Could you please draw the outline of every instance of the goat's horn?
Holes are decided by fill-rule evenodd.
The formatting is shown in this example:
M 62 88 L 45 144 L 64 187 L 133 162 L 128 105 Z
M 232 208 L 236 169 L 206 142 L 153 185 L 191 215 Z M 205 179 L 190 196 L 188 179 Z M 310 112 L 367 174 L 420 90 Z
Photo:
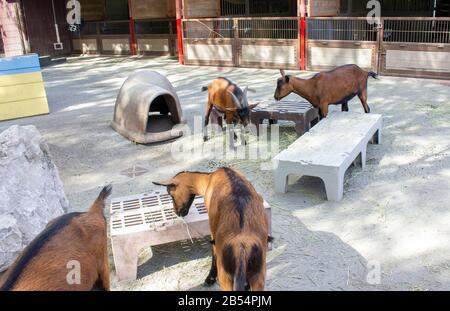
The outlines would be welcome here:
M 282 69 L 280 69 L 281 76 L 284 78 L 285 76 L 285 71 Z
M 242 108 L 239 100 L 233 92 L 229 91 L 228 92 L 232 97 L 233 101 L 234 101 L 237 108 Z

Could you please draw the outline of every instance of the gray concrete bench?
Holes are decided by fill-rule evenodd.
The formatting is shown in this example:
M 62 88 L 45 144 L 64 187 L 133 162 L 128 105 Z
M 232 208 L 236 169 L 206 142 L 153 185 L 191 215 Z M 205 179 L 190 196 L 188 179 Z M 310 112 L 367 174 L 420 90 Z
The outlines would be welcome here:
M 349 166 L 359 158 L 363 169 L 365 168 L 367 143 L 373 139 L 374 143 L 380 143 L 382 122 L 382 116 L 377 114 L 366 114 L 351 112 L 336 112 L 329 115 L 274 158 L 275 170 L 275 191 L 283 193 L 287 192 L 288 175 L 320 177 L 324 182 L 328 200 L 335 201 L 340 201 L 343 196 L 344 175 Z

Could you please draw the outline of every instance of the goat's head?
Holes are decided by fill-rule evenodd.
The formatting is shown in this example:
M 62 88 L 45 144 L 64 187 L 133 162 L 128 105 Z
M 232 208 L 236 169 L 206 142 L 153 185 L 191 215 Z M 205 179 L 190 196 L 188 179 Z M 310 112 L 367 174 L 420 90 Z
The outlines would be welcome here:
M 232 111 L 236 112 L 239 121 L 245 128 L 250 122 L 250 111 L 258 105 L 258 103 L 254 104 L 249 104 L 248 101 L 247 95 L 248 91 L 248 87 L 245 87 L 243 91 L 239 92 L 238 92 L 228 91 L 228 92 L 232 99 L 235 105 L 235 107 L 231 108 L 227 108 L 227 111 Z
M 281 76 L 277 81 L 277 86 L 274 94 L 274 98 L 277 100 L 281 100 L 283 98 L 287 96 L 292 92 L 293 92 L 293 87 L 291 83 L 290 82 L 290 76 L 285 74 L 284 70 L 280 69 Z
M 167 192 L 172 198 L 174 206 L 174 210 L 177 215 L 183 217 L 187 215 L 195 197 L 190 188 L 190 183 L 185 179 L 189 178 L 185 172 L 182 172 L 177 175 L 171 179 L 166 181 L 157 182 L 153 182 L 153 184 L 167 187 Z

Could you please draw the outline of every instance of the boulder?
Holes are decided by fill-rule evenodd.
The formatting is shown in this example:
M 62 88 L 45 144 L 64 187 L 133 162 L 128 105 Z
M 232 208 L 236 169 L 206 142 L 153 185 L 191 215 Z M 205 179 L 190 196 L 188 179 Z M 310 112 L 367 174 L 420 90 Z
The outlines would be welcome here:
M 0 272 L 5 270 L 14 260 L 23 248 L 42 231 L 50 220 L 65 213 L 68 207 L 68 201 L 63 190 L 63 186 L 56 167 L 51 158 L 48 147 L 37 129 L 33 126 L 20 126 L 14 125 L 0 134 L 0 268 Z

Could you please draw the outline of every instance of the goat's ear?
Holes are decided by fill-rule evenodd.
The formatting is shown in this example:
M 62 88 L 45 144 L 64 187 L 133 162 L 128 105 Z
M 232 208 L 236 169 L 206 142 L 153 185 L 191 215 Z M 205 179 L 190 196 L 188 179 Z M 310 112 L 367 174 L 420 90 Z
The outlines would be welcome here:
M 274 237 L 270 236 L 268 236 L 268 240 L 266 240 L 270 243 L 274 241 Z
M 249 104 L 249 109 L 252 109 L 259 105 L 259 102 L 255 103 L 253 103 Z
M 153 181 L 152 183 L 159 186 L 175 186 L 175 183 L 171 180 L 166 180 L 168 181 L 163 181 L 157 182 Z
M 285 71 L 282 69 L 280 69 L 281 76 L 284 78 L 285 76 Z
M 248 86 L 246 86 L 245 88 L 244 86 L 243 94 L 245 95 L 243 95 L 245 99 L 247 98 L 248 88 Z

